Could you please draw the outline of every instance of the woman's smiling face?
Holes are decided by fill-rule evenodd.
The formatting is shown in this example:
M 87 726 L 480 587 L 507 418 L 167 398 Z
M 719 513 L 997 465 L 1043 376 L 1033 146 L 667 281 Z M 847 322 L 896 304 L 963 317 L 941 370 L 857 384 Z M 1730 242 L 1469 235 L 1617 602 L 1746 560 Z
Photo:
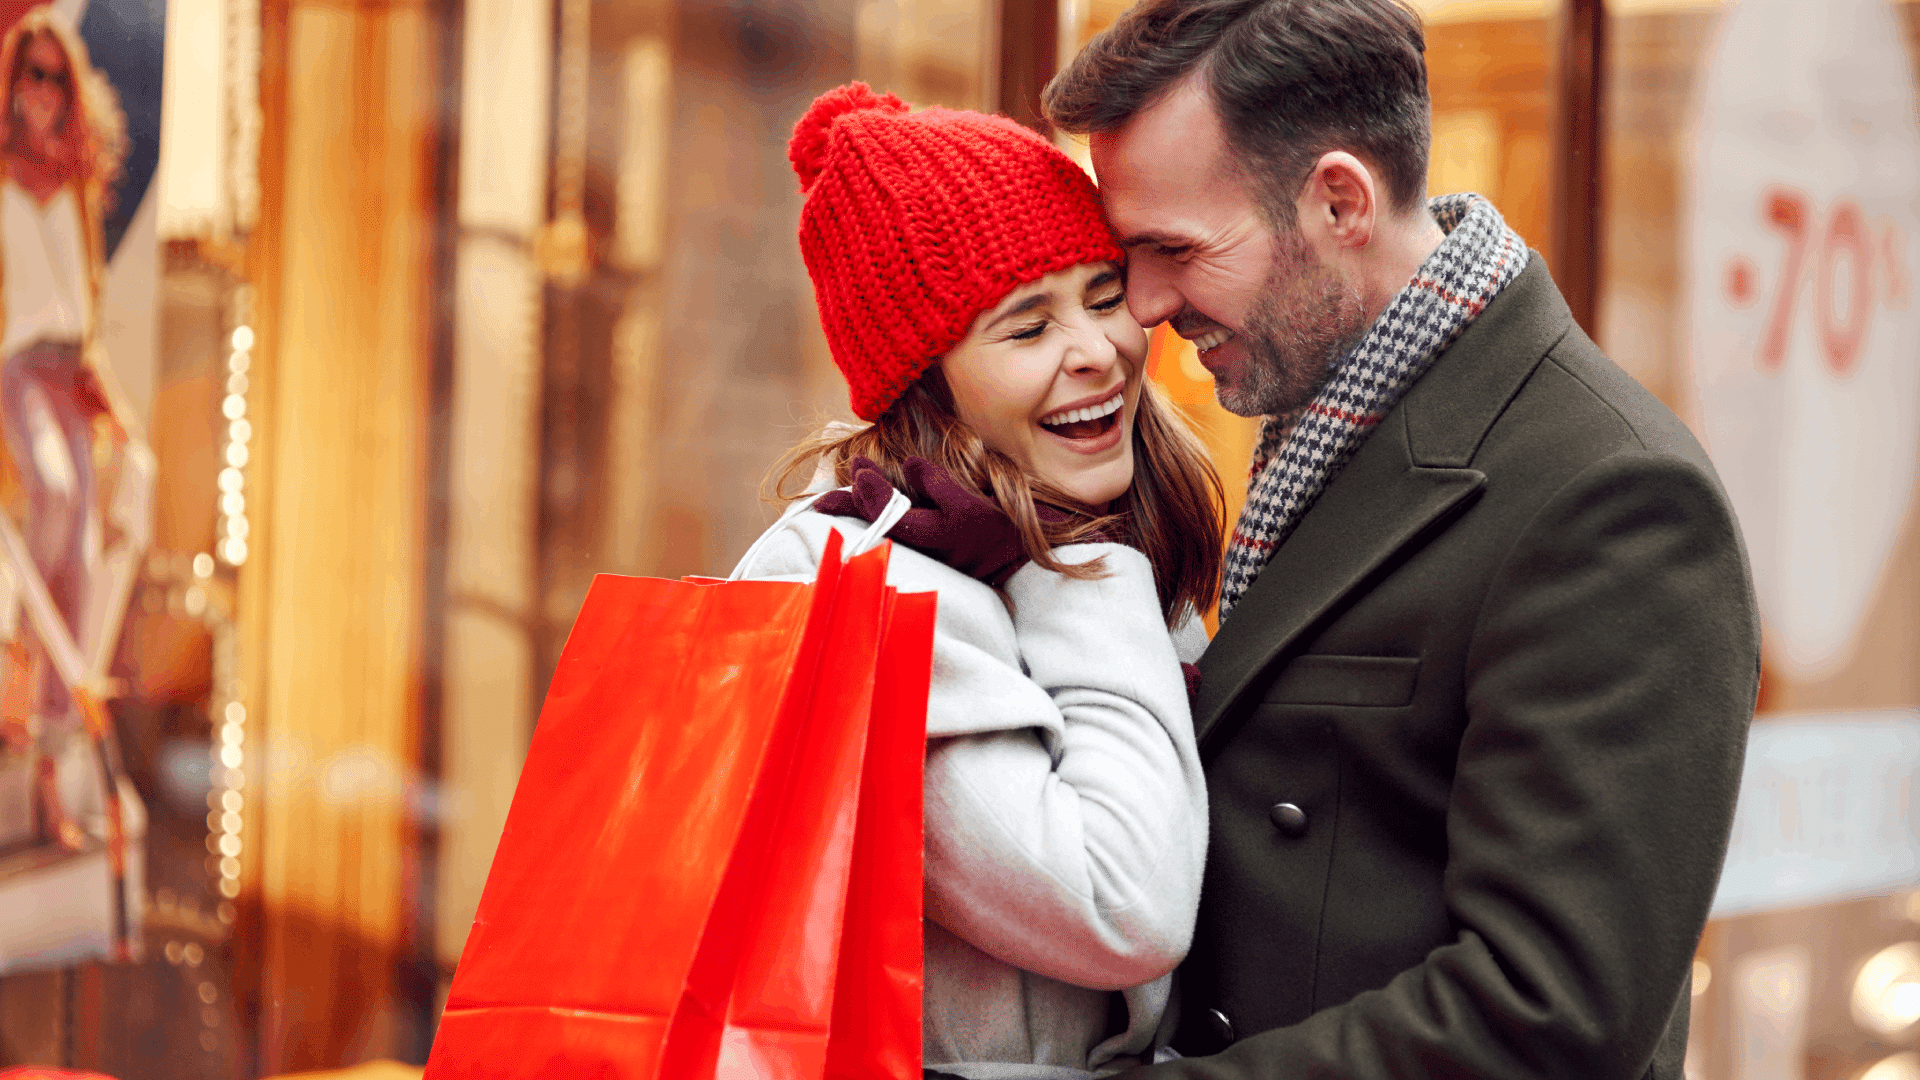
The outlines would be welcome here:
M 1147 334 L 1128 312 L 1120 268 L 1114 263 L 1089 263 L 1059 271 L 1015 289 L 974 320 L 964 339 L 943 358 L 940 366 L 953 397 L 956 413 L 990 448 L 1012 458 L 1027 474 L 1100 511 L 1131 486 L 1134 466 L 1131 436 L 1147 352 Z

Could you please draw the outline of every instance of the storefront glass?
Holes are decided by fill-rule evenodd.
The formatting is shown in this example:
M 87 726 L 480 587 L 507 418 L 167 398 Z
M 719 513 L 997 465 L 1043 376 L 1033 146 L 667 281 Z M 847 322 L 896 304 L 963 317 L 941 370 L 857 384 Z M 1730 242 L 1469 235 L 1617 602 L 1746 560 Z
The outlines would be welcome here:
M 1920 628 L 1915 601 L 1920 549 L 1912 506 L 1920 444 L 1920 311 L 1911 298 L 1920 245 L 1920 138 L 1916 138 L 1916 6 L 1879 0 L 1693 2 L 1617 1 L 1609 7 L 1600 343 L 1693 425 L 1714 458 L 1743 521 L 1765 625 L 1763 684 L 1728 866 L 1695 972 L 1690 1070 L 1701 1078 L 1915 1076 L 1914 1022 L 1920 1018 L 1919 913 L 1911 792 L 1920 749 Z

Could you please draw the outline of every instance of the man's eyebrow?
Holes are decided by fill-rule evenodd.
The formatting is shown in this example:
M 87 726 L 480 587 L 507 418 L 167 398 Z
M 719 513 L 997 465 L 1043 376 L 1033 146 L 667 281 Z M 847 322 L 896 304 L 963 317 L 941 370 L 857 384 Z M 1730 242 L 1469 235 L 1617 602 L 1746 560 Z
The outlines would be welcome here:
M 1051 300 L 1051 294 L 1044 292 L 1036 292 L 1006 311 L 997 316 L 987 324 L 988 329 L 1013 316 L 1024 313 Z
M 1192 245 L 1190 239 L 1166 233 L 1150 231 L 1128 235 L 1120 240 L 1120 246 L 1125 249 L 1151 244 L 1173 247 L 1183 247 Z

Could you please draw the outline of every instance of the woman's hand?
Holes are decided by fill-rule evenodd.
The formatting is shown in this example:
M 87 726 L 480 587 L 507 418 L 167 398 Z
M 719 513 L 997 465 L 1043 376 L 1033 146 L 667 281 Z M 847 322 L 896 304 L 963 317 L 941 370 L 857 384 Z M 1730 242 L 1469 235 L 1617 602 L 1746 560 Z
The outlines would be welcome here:
M 997 505 L 964 489 L 943 467 L 922 458 L 909 458 L 904 464 L 905 494 L 914 505 L 887 534 L 893 539 L 997 589 L 1030 560 L 1016 526 Z M 824 514 L 875 520 L 886 506 L 894 488 L 876 464 L 864 456 L 853 459 L 851 491 L 833 491 L 816 502 L 813 509 Z M 1057 523 L 1069 520 L 1066 512 L 1038 502 L 1035 508 L 1043 522 Z

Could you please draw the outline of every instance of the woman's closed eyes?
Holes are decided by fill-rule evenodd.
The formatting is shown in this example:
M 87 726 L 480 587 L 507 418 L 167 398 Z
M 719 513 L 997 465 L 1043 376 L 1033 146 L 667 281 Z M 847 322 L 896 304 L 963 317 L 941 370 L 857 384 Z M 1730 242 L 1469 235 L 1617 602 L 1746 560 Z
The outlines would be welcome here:
M 1115 289 L 1085 303 L 1085 308 L 1099 316 L 1108 315 L 1120 309 L 1125 303 L 1125 294 L 1123 289 Z M 1042 318 L 1018 327 L 1007 335 L 1008 340 L 1028 341 L 1037 339 L 1042 336 L 1049 325 L 1054 321 L 1050 318 Z

